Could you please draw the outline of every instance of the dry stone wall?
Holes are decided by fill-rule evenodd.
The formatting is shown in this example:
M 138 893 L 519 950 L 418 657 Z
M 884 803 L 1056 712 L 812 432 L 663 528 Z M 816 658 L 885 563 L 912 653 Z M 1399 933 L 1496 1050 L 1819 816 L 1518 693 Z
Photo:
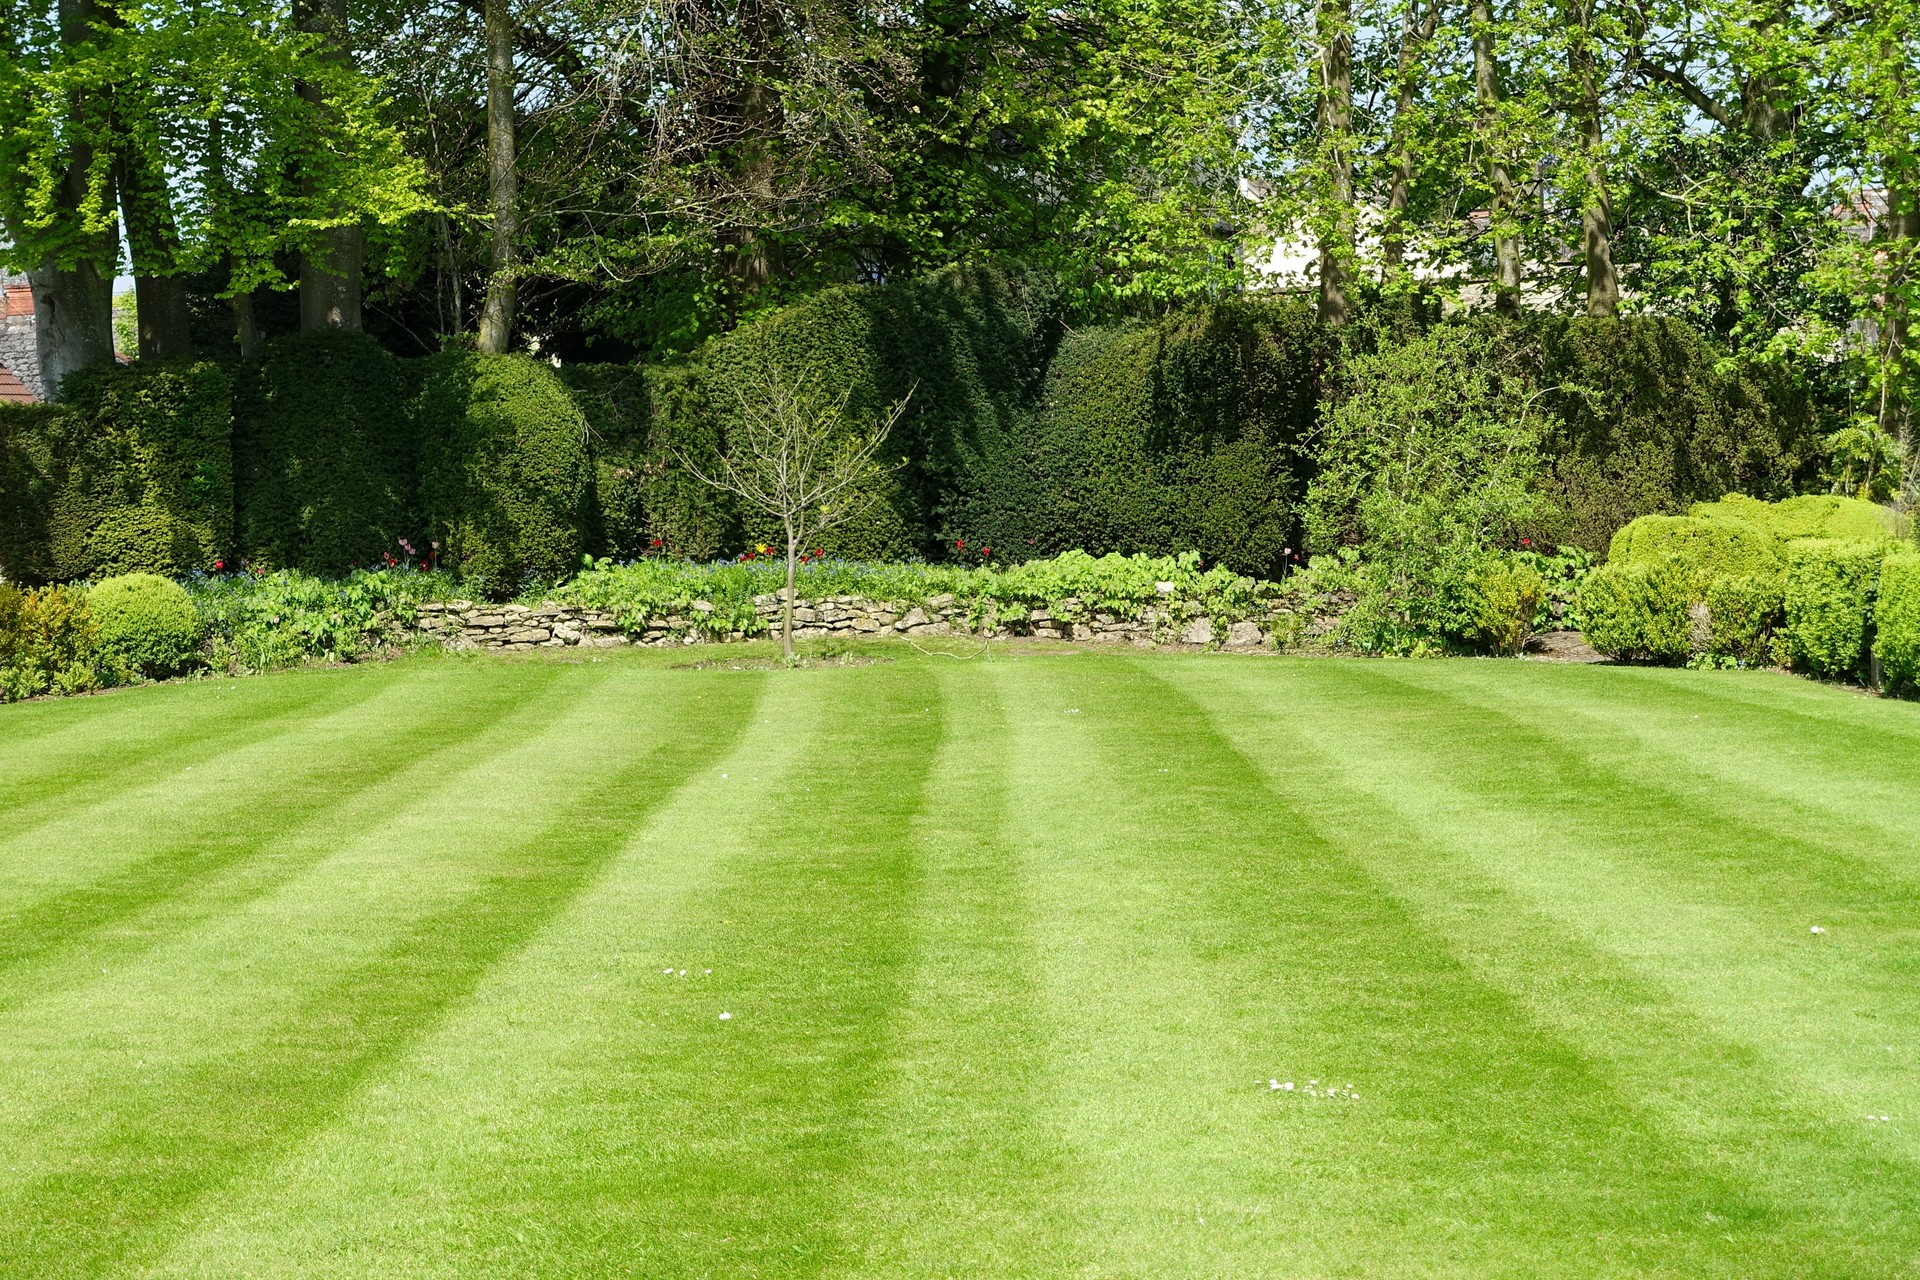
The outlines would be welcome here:
M 1089 611 L 1077 600 L 1064 600 L 1055 609 L 992 609 L 976 621 L 952 595 L 940 595 L 916 605 L 877 602 L 849 596 L 795 601 L 795 635 L 802 638 L 965 635 L 990 637 L 1017 636 L 1096 643 L 1219 645 L 1235 649 L 1264 646 L 1275 618 L 1240 620 L 1217 627 L 1210 618 L 1170 606 L 1149 608 L 1133 618 Z M 630 644 L 666 646 L 746 639 L 749 633 L 717 622 L 714 603 L 696 599 L 682 611 L 651 618 L 631 634 L 609 612 L 560 604 L 496 605 L 459 600 L 420 605 L 414 631 L 458 649 L 517 650 L 550 647 L 608 647 Z M 782 600 L 768 594 L 753 601 L 761 633 L 778 632 Z

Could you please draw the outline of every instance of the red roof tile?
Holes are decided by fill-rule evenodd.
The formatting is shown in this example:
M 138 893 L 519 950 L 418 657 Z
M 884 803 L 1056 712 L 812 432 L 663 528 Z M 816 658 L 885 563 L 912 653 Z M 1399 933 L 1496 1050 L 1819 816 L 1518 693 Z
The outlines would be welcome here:
M 0 365 L 0 403 L 35 403 L 36 399 L 25 385 L 5 365 Z

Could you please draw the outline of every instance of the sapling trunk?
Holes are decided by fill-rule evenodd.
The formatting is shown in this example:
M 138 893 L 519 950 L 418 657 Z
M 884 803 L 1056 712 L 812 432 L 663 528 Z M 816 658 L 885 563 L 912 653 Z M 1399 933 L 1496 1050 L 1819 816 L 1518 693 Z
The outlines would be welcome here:
M 797 558 L 798 538 L 790 520 L 787 525 L 786 562 L 786 588 L 783 600 L 782 621 L 784 659 L 789 666 L 794 662 L 793 639 L 793 622 L 797 575 Z

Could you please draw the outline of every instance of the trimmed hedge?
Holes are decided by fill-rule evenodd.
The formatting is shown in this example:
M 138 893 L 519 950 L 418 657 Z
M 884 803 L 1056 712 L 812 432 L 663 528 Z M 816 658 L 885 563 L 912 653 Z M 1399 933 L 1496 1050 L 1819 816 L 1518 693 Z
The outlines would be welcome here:
M 1735 574 L 1710 581 L 1706 588 L 1705 599 L 1709 622 L 1707 651 L 1710 656 L 1748 666 L 1764 666 L 1774 661 L 1774 638 L 1784 619 L 1784 573 L 1780 573 Z
M 1735 491 L 1781 499 L 1817 481 L 1826 429 L 1813 409 L 1805 376 L 1786 364 L 1727 363 L 1707 338 L 1673 318 L 1533 318 L 1516 328 L 1519 339 L 1537 344 L 1543 404 L 1558 420 L 1557 434 L 1546 443 L 1552 462 L 1551 496 L 1563 514 L 1559 541 L 1599 551 L 1614 531 L 1641 515 L 1684 511 L 1689 504 Z
M 272 340 L 237 375 L 234 414 L 236 537 L 240 554 L 257 565 L 338 575 L 396 550 L 397 539 L 418 535 L 418 439 L 408 407 L 408 381 L 398 360 L 367 335 L 351 333 L 299 334 Z
M 25 582 L 81 579 L 129 566 L 176 574 L 209 567 L 232 545 L 233 504 L 231 387 L 226 373 L 213 362 L 144 362 L 77 372 L 65 383 L 63 405 L 9 409 L 4 416 L 6 531 L 0 535 L 0 572 Z
M 1871 609 L 1885 547 L 1877 543 L 1804 538 L 1789 546 L 1785 596 L 1786 627 L 1782 638 L 1785 657 L 1798 669 L 1823 678 L 1856 678 L 1863 677 Z
M 1204 559 L 1253 576 L 1278 576 L 1299 538 L 1302 442 L 1312 430 L 1324 341 L 1308 307 L 1297 299 L 1216 304 L 1179 314 L 1155 324 L 1091 330 L 1067 339 L 1046 375 L 1045 398 L 1028 424 L 1015 421 L 995 435 L 968 442 L 945 512 L 946 530 L 971 545 L 989 545 L 1018 556 L 1046 555 L 1078 546 L 1092 552 L 1199 553 Z
M 1920 693 L 1920 553 L 1902 550 L 1888 555 L 1882 564 L 1875 608 L 1875 637 L 1873 655 L 1880 665 L 1884 687 L 1893 692 Z
M 507 599 L 533 581 L 554 581 L 579 569 L 584 551 L 590 469 L 586 442 L 587 424 L 553 368 L 526 355 L 484 356 L 462 349 L 427 358 L 416 408 L 423 437 L 422 508 L 431 537 L 442 545 L 441 560 L 484 596 Z
M 1716 576 L 1776 573 L 1783 566 L 1779 546 L 1764 528 L 1744 519 L 1649 515 L 1638 518 L 1619 530 L 1610 541 L 1609 563 L 1642 563 L 1664 558 L 1676 559 L 1686 565 L 1702 587 Z
M 1769 503 L 1739 494 L 1731 494 L 1715 502 L 1697 504 L 1690 513 L 1696 517 L 1723 522 L 1737 521 L 1757 527 L 1779 542 L 1805 538 L 1819 538 L 1866 542 L 1892 541 L 1907 536 L 1906 518 L 1886 507 L 1867 501 L 1831 495 L 1803 495 Z

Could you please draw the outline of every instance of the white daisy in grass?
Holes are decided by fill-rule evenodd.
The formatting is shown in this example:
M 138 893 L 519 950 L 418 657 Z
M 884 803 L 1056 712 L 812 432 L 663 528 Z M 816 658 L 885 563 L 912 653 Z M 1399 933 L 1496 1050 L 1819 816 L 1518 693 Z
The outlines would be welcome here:
M 719 1020 L 724 1021 L 731 1020 L 732 1016 L 730 1012 L 722 1011 L 718 1016 Z

